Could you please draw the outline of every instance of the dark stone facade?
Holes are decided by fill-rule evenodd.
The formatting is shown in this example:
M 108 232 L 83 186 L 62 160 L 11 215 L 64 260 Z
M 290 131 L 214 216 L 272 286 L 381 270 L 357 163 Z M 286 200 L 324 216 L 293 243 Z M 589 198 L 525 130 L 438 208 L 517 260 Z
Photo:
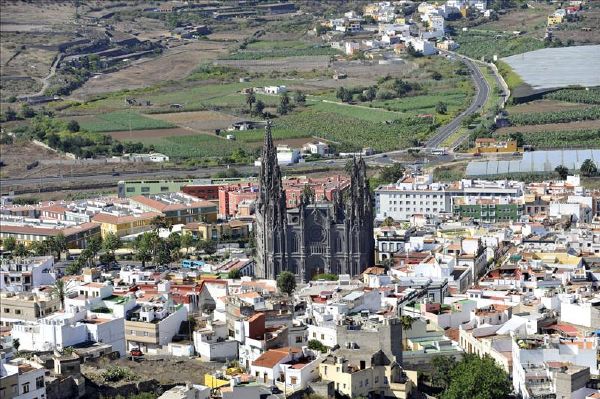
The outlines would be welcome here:
M 278 163 L 269 124 L 266 129 L 260 173 L 260 188 L 256 211 L 256 241 L 257 257 L 256 276 L 262 278 L 275 279 L 280 272 L 287 271 L 294 273 L 299 281 L 308 281 L 316 274 L 325 273 L 357 275 L 366 268 L 373 265 L 374 243 L 373 234 L 373 203 L 367 180 L 365 162 L 361 159 L 353 159 L 352 164 L 350 189 L 343 194 L 337 194 L 332 202 L 317 202 L 308 187 L 303 194 L 300 206 L 293 209 L 286 209 L 286 197 L 282 188 L 281 173 Z

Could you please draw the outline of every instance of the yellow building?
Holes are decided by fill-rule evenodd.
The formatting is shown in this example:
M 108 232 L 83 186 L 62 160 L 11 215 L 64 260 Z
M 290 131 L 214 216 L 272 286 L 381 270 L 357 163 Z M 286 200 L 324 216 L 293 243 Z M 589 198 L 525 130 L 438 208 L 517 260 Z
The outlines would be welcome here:
M 397 24 L 401 24 L 402 25 L 406 24 L 406 19 L 403 17 L 397 17 L 394 22 Z
M 333 382 L 334 388 L 338 394 L 345 395 L 349 397 L 363 397 L 378 396 L 403 399 L 410 397 L 410 393 L 417 385 L 417 371 L 405 371 L 395 362 L 390 362 L 381 351 L 372 356 L 370 361 L 362 360 L 355 364 L 345 359 L 340 352 L 337 357 L 331 354 L 319 365 L 319 374 L 323 380 Z
M 201 240 L 212 240 L 214 241 L 227 239 L 238 240 L 246 239 L 249 237 L 250 227 L 250 223 L 237 220 L 231 220 L 233 221 L 220 223 L 205 223 L 203 222 L 189 223 L 184 226 L 182 230 L 183 233 L 189 232 L 197 238 Z
M 199 199 L 184 193 L 179 192 L 177 193 L 161 194 L 145 196 L 141 195 L 135 196 L 130 198 L 131 203 L 143 210 L 147 212 L 161 212 L 169 224 L 184 224 L 198 221 L 213 222 L 217 221 L 218 205 L 212 202 Z
M 517 142 L 516 140 L 503 140 L 499 141 L 494 138 L 479 138 L 475 140 L 475 147 L 473 150 L 474 153 L 512 153 L 518 151 Z
M 150 230 L 152 219 L 162 214 L 158 212 L 145 212 L 140 214 L 118 215 L 103 213 L 98 213 L 92 218 L 92 222 L 100 224 L 101 235 L 104 238 L 110 233 L 116 234 L 118 237 L 122 237 Z
M 547 26 L 552 26 L 560 24 L 563 22 L 563 16 L 561 15 L 550 15 L 552 16 L 548 16 Z

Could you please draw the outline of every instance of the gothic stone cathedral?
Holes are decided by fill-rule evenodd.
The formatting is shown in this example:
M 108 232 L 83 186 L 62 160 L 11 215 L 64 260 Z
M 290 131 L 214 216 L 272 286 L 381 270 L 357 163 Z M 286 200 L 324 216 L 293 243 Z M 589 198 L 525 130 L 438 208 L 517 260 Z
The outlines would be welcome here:
M 303 194 L 300 206 L 293 209 L 286 209 L 286 196 L 282 188 L 281 175 L 271 134 L 270 123 L 266 129 L 260 173 L 260 186 L 256 209 L 256 243 L 257 255 L 256 276 L 262 278 L 275 279 L 281 271 L 289 271 L 294 273 L 299 281 L 307 282 L 316 274 L 325 273 L 357 275 L 367 267 L 373 265 L 374 245 L 373 232 L 373 205 L 366 175 L 366 165 L 362 159 L 353 160 L 350 189 L 343 194 L 338 194 L 331 202 L 316 202 L 309 188 Z

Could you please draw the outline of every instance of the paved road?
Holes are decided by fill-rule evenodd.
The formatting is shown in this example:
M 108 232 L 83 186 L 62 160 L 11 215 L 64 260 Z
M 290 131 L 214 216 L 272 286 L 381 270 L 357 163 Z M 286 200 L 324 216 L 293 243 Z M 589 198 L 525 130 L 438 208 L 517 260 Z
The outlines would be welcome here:
M 487 100 L 490 93 L 490 89 L 488 84 L 483 75 L 475 64 L 470 60 L 457 54 L 453 53 L 454 55 L 462 60 L 472 73 L 472 78 L 476 86 L 477 93 L 473 101 L 469 107 L 455 118 L 449 123 L 439 128 L 436 134 L 426 142 L 425 147 L 428 148 L 436 148 L 438 147 L 461 126 L 463 119 L 470 115 L 480 111 Z

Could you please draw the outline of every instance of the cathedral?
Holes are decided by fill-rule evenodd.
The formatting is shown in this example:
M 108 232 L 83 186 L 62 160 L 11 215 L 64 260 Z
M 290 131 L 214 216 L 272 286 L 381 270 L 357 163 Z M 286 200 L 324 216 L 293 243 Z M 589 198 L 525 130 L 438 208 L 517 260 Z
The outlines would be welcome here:
M 282 187 L 281 173 L 277 160 L 277 155 L 272 138 L 270 124 L 267 124 L 260 173 L 260 187 L 256 207 L 256 248 L 257 252 L 256 277 L 274 279 L 283 271 L 289 271 L 295 274 L 298 281 L 307 282 L 316 274 L 325 273 L 358 275 L 367 267 L 372 266 L 374 258 L 373 217 L 373 205 L 367 179 L 365 162 L 361 159 L 353 159 L 350 188 L 342 194 L 338 193 L 332 201 L 316 201 L 311 189 L 307 187 L 297 208 L 287 209 L 285 192 Z

